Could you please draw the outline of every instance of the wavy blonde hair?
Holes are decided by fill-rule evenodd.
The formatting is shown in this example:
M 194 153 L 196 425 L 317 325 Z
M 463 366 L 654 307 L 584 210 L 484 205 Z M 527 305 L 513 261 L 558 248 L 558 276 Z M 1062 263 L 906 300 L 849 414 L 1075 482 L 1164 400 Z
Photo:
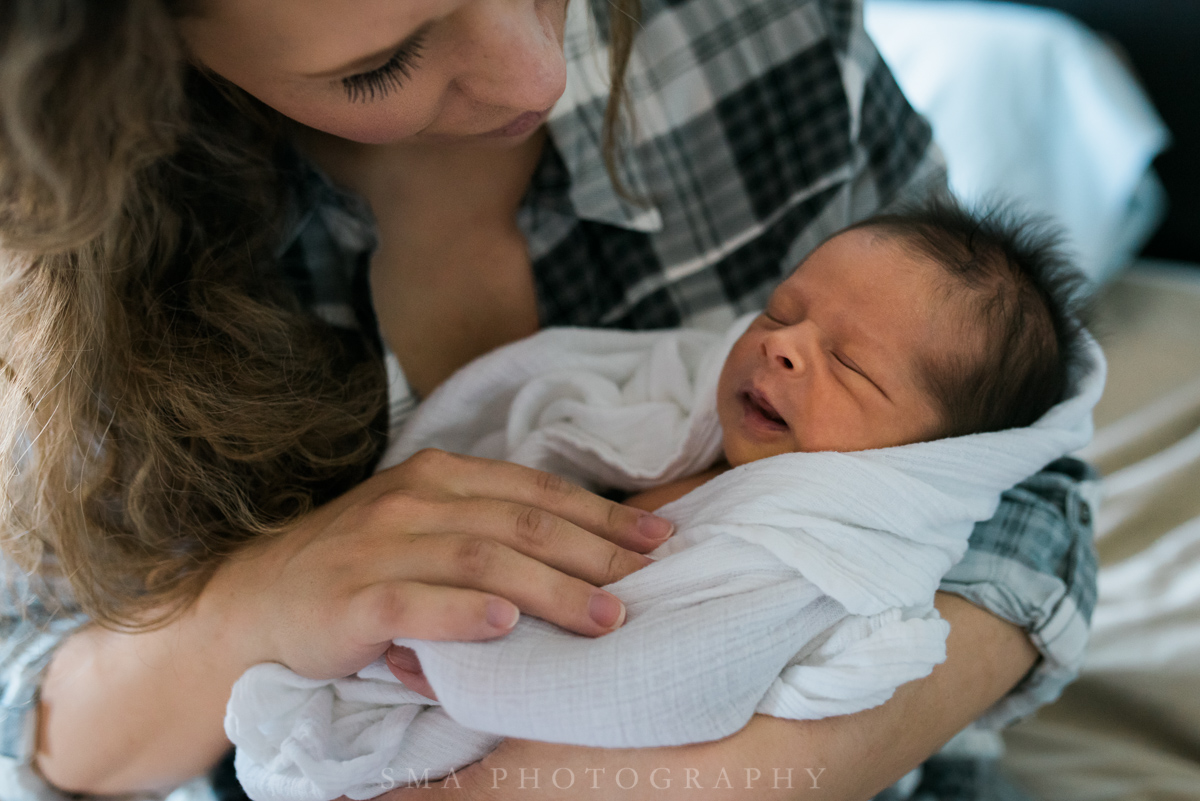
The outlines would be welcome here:
M 0 548 L 26 575 L 66 580 L 72 600 L 101 625 L 138 630 L 163 624 L 193 601 L 221 560 L 253 538 L 270 535 L 369 475 L 381 443 L 386 394 L 380 361 L 363 342 L 343 336 L 306 313 L 283 289 L 274 260 L 283 202 L 277 159 L 286 142 L 285 122 L 235 89 L 186 64 L 173 19 L 197 10 L 181 0 L 9 0 L 0 6 L 0 412 Z M 608 31 L 615 89 L 605 127 L 606 159 L 614 166 L 623 81 L 639 7 L 628 0 L 614 3 Z

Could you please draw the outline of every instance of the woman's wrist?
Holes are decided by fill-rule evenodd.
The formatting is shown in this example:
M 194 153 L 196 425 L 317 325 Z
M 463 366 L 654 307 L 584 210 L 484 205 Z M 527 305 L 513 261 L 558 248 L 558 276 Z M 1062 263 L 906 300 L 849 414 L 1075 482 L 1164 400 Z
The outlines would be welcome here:
M 286 543 L 278 539 L 263 543 L 256 543 L 229 557 L 218 567 L 196 600 L 179 620 L 185 641 L 196 643 L 211 642 L 223 645 L 235 679 L 252 666 L 265 662 L 282 661 L 273 627 L 267 624 L 269 610 L 265 608 L 261 591 L 278 577 L 279 563 L 287 558 Z
M 228 655 L 228 663 L 235 679 L 251 667 L 266 662 L 287 663 L 281 638 L 287 635 L 287 621 L 282 618 L 278 595 L 274 592 L 281 582 L 286 568 L 322 532 L 349 500 L 344 496 L 329 504 L 311 511 L 292 529 L 248 543 L 219 564 L 198 597 L 180 620 L 186 631 L 185 639 L 194 642 L 220 642 Z M 299 593 L 284 589 L 282 595 L 295 595 Z

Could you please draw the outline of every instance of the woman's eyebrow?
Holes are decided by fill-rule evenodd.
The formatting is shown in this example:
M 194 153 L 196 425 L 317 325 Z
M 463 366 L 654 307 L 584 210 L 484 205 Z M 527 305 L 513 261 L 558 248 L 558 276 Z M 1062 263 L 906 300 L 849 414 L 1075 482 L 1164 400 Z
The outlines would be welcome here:
M 316 73 L 307 74 L 306 77 L 317 79 L 335 79 L 370 71 L 381 66 L 397 53 L 409 46 L 423 35 L 428 24 L 419 27 L 399 43 L 388 46 L 335 68 Z

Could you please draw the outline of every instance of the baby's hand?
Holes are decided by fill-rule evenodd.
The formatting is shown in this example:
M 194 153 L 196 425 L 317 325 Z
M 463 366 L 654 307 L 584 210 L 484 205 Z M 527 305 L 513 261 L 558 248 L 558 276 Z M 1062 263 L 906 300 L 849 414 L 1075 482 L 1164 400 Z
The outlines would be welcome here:
M 411 648 L 393 645 L 386 651 L 386 661 L 389 668 L 395 677 L 409 689 L 436 701 L 436 695 L 424 674 L 417 655 Z

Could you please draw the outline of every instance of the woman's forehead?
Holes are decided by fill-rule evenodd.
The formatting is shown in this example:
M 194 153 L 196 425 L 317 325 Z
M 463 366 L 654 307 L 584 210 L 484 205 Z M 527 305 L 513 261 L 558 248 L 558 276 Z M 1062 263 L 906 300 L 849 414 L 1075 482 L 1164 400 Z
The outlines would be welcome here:
M 303 76 L 338 72 L 366 56 L 395 47 L 425 23 L 446 15 L 469 0 L 265 0 L 204 0 L 200 14 L 183 18 L 179 25 L 184 38 L 203 60 L 253 59 L 270 65 L 271 71 Z

